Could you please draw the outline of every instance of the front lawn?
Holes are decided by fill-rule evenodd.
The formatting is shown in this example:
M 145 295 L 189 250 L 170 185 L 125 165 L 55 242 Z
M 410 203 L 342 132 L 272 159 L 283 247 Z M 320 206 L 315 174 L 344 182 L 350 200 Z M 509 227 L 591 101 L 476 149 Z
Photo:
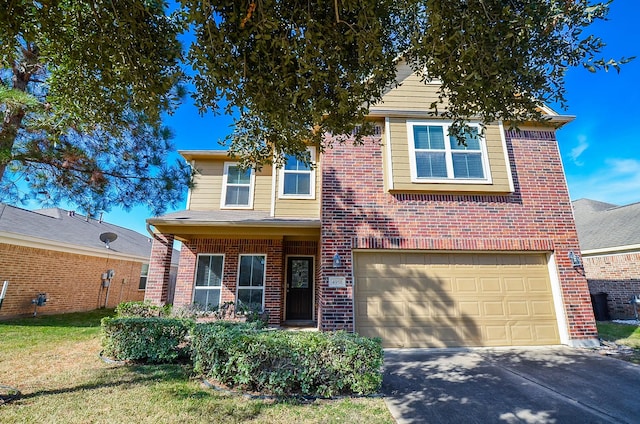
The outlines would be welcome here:
M 100 318 L 113 314 L 111 310 L 99 310 L 93 312 L 31 318 L 11 321 L 0 321 L 0 386 L 11 386 L 21 391 L 22 397 L 18 400 L 0 406 L 0 423 L 21 423 L 25 422 L 106 423 L 122 422 L 155 423 L 178 422 L 184 423 L 249 422 L 272 423 L 324 423 L 339 422 L 362 423 L 393 423 L 392 419 L 381 398 L 347 398 L 336 400 L 319 400 L 308 402 L 251 399 L 206 388 L 188 366 L 172 365 L 117 366 L 104 363 L 98 356 L 100 349 Z
M 609 322 L 598 322 L 597 325 L 599 337 L 603 340 L 626 346 L 633 348 L 633 353 L 630 355 L 626 355 L 623 359 L 640 364 L 640 328 L 639 326 Z

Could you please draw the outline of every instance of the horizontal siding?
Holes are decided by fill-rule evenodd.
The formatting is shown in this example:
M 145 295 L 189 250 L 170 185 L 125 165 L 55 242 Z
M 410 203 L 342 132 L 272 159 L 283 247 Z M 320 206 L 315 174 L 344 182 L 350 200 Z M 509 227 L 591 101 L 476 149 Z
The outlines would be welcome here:
M 191 190 L 190 204 L 186 207 L 191 210 L 202 211 L 220 210 L 220 206 L 224 167 L 224 161 L 220 160 L 202 160 L 196 162 L 195 166 L 199 173 L 195 178 L 195 185 Z M 266 165 L 262 170 L 256 173 L 254 189 L 254 210 L 266 211 L 270 211 L 271 203 L 272 175 L 272 167 Z
M 415 183 L 411 182 L 409 150 L 406 119 L 393 117 L 390 121 L 390 130 L 392 149 L 392 166 L 394 185 L 394 190 L 403 191 L 451 192 L 482 193 L 486 192 L 495 193 L 506 193 L 510 191 L 507 166 L 503 149 L 499 126 L 495 125 L 488 126 L 486 132 L 487 151 L 492 179 L 492 184 L 485 184 L 425 183 Z
M 222 181 L 224 166 L 224 161 L 197 161 L 195 167 L 198 172 L 194 181 L 194 187 L 191 189 L 190 202 L 187 209 L 194 210 L 218 210 L 220 205 Z
M 438 100 L 437 92 L 440 85 L 431 83 L 426 84 L 419 79 L 418 75 L 414 74 L 409 66 L 404 63 L 398 67 L 397 81 L 400 85 L 397 87 L 391 87 L 383 96 L 381 102 L 371 107 L 371 111 L 382 110 L 407 111 L 431 111 L 431 103 Z M 443 108 L 447 106 L 446 100 L 439 108 Z
M 320 202 L 322 186 L 321 183 L 322 173 L 320 161 L 318 155 L 317 166 L 315 172 L 315 199 L 282 199 L 278 197 L 280 180 L 280 175 L 278 171 L 276 171 L 276 194 L 275 209 L 274 216 L 279 217 L 320 218 Z
M 261 171 L 256 173 L 254 197 L 254 210 L 265 211 L 271 211 L 272 185 L 272 166 L 264 166 Z

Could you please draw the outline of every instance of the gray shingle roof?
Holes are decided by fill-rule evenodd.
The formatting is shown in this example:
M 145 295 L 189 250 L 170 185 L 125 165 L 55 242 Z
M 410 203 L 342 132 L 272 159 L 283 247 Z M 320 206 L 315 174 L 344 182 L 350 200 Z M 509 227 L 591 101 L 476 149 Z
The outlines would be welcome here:
M 15 236 L 27 236 L 54 242 L 62 243 L 80 248 L 99 249 L 106 250 L 105 245 L 99 238 L 101 233 L 110 232 L 117 234 L 117 239 L 110 244 L 110 251 L 126 255 L 149 258 L 151 251 L 151 239 L 135 231 L 112 224 L 94 219 L 87 220 L 85 216 L 78 214 L 72 214 L 65 210 L 58 208 L 41 209 L 32 211 L 0 203 L 0 233 L 9 233 Z
M 178 212 L 167 214 L 159 217 L 155 217 L 147 220 L 151 224 L 172 222 L 199 225 L 223 225 L 230 224 L 251 226 L 252 225 L 271 225 L 275 226 L 282 225 L 297 225 L 307 227 L 320 227 L 320 219 L 305 218 L 271 217 L 268 212 L 263 211 L 243 210 L 230 210 L 202 211 L 184 210 Z
M 640 244 L 640 203 L 620 206 L 588 199 L 580 199 L 572 202 L 580 245 L 582 251 Z

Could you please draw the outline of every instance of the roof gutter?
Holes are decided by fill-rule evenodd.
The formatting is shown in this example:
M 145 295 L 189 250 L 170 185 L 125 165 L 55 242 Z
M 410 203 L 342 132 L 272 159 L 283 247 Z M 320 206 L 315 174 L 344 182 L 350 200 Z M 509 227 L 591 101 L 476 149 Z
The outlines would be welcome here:
M 83 255 L 125 260 L 132 261 L 139 261 L 144 263 L 148 262 L 148 257 L 133 254 L 129 254 L 111 249 L 86 247 L 58 241 L 54 241 L 31 236 L 24 235 L 5 232 L 0 232 L 0 243 L 4 243 L 26 247 L 50 250 L 68 253 L 79 254 Z
M 640 244 L 633 244 L 635 245 L 630 245 L 610 247 L 604 248 L 584 250 L 581 251 L 582 256 L 603 256 L 609 254 L 622 254 L 629 253 L 640 252 Z
M 260 221 L 213 221 L 191 220 L 179 220 L 173 219 L 169 220 L 155 219 L 149 219 L 147 222 L 147 230 L 149 231 L 149 226 L 166 225 L 193 226 L 199 226 L 222 227 L 226 226 L 239 227 L 285 227 L 289 228 L 293 227 L 304 228 L 320 228 L 320 220 L 309 221 L 307 222 L 296 220 Z

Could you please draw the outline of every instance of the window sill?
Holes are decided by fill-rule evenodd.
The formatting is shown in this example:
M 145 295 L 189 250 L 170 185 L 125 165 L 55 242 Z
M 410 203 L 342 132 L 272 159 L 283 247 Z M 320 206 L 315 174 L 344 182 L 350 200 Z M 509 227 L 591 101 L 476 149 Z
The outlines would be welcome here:
M 278 196 L 278 199 L 287 200 L 315 200 L 315 195 L 286 195 L 282 194 Z

